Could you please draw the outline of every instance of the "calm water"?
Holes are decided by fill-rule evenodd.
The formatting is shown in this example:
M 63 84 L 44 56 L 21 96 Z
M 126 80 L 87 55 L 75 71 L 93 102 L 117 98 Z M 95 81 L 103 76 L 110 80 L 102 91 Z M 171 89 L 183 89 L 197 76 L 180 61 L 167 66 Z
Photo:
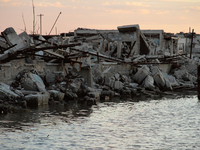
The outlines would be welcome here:
M 28 112 L 15 114 L 1 115 L 0 118 L 0 149 L 47 149 L 51 150 L 58 149 L 86 149 L 90 150 L 113 149 L 200 149 L 200 101 L 198 101 L 197 96 L 188 96 L 184 98 L 169 99 L 171 98 L 163 98 L 159 100 L 144 100 L 136 102 L 130 99 L 128 100 L 112 102 L 105 102 L 99 103 L 95 106 L 89 107 L 82 105 L 73 104 L 63 105 L 57 105 L 53 107 L 47 106 Z

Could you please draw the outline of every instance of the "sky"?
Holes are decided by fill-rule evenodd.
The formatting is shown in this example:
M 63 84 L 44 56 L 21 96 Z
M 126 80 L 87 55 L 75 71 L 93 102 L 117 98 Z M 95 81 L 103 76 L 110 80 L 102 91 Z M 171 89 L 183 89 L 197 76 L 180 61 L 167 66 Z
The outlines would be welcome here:
M 126 25 L 139 24 L 140 29 L 163 30 L 166 32 L 176 33 L 183 32 L 189 32 L 189 27 L 195 31 L 195 32 L 200 34 L 200 0 L 99 0 L 101 1 L 93 0 L 25 0 L 0 0 L 0 32 L 4 31 L 7 27 L 13 27 L 18 34 L 22 32 L 26 29 L 26 33 L 31 34 L 33 31 L 33 10 L 32 1 L 35 9 L 35 32 L 40 33 L 40 17 L 37 15 L 43 14 L 42 19 L 42 34 L 44 35 L 49 34 L 52 27 L 58 16 L 59 17 L 51 33 L 51 34 L 55 34 L 71 32 L 78 28 L 103 29 L 117 29 L 118 26 Z M 60 11 L 61 15 L 59 16 Z

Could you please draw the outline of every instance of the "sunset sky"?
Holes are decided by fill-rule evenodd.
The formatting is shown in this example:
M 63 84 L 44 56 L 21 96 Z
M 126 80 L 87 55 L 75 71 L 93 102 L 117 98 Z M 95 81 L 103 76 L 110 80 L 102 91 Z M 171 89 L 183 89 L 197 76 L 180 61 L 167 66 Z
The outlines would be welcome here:
M 59 13 L 62 12 L 55 26 L 57 29 L 57 33 L 73 31 L 79 27 L 83 28 L 100 29 L 117 29 L 117 26 L 136 24 L 140 24 L 140 29 L 162 29 L 166 32 L 178 33 L 179 32 L 188 32 L 190 27 L 195 30 L 195 32 L 200 34 L 200 0 L 102 0 L 98 1 L 94 0 L 57 0 L 59 1 L 51 0 L 33 0 L 35 6 L 36 20 L 36 31 L 40 32 L 39 27 L 40 23 L 39 14 L 43 14 L 42 21 L 42 30 L 44 35 L 49 33 Z M 29 35 L 33 30 L 33 13 L 32 0 L 0 0 L 0 33 L 8 27 L 13 27 L 19 35 L 25 28 L 23 21 L 22 14 L 23 14 L 26 26 L 26 30 Z M 54 28 L 50 34 L 56 34 L 56 29 Z

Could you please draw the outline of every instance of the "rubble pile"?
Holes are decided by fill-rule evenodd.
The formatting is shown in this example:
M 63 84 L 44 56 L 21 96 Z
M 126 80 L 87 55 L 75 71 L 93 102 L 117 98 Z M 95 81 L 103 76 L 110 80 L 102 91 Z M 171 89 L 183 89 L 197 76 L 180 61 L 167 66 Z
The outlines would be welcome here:
M 199 59 L 191 59 L 187 57 L 187 53 L 182 53 L 174 52 L 174 47 L 170 50 L 165 51 L 160 43 L 159 48 L 154 51 L 155 44 L 144 35 L 150 32 L 140 30 L 139 25 L 132 25 L 128 26 L 121 26 L 116 30 L 94 30 L 79 28 L 67 37 L 65 33 L 57 36 L 28 35 L 25 31 L 18 36 L 13 28 L 8 28 L 1 33 L 0 40 L 0 60 L 1 68 L 10 67 L 16 75 L 13 79 L 11 75 L 7 75 L 6 70 L 0 70 L 2 75 L 6 76 L 1 78 L 0 89 L 0 113 L 12 112 L 18 108 L 24 108 L 48 104 L 62 104 L 70 100 L 81 103 L 85 103 L 88 105 L 94 105 L 100 99 L 106 100 L 116 96 L 138 96 L 143 95 L 156 96 L 162 94 L 173 94 L 172 91 L 176 91 L 182 89 L 195 89 L 197 84 L 197 67 Z M 23 60 L 25 65 L 19 65 L 19 61 L 13 64 L 12 62 L 18 60 Z M 5 84 L 8 78 L 13 80 L 10 84 Z M 17 108 L 11 108 L 14 104 Z M 159 31 L 161 36 L 163 33 Z M 169 54 L 170 51 L 172 55 Z

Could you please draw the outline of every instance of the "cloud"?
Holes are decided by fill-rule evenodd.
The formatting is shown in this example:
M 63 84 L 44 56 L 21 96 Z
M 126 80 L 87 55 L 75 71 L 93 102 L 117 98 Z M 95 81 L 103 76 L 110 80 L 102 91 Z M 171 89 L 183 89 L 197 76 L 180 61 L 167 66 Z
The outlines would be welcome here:
M 194 6 L 190 7 L 191 9 L 200 10 L 200 6 L 195 6 L 193 7 Z
M 136 6 L 145 7 L 149 7 L 151 5 L 144 5 L 140 2 L 131 2 L 133 3 L 129 2 L 126 2 L 126 5 L 131 6 Z
M 4 2 L 8 2 L 12 0 L 0 0 L 0 1 Z
M 161 15 L 165 14 L 169 14 L 171 12 L 167 11 L 157 11 L 156 14 Z
M 13 1 L 14 0 L 0 0 L 0 2 L 4 2 L 0 4 L 2 6 L 9 6 L 7 7 L 12 6 L 23 6 L 28 4 L 24 3 L 23 3 L 17 0 Z
M 12 5 L 17 6 L 27 5 L 24 3 L 22 3 L 18 2 L 20 3 L 14 2 L 13 1 Z
M 105 10 L 108 11 L 111 13 L 116 14 L 133 14 L 133 11 L 126 10 L 122 10 L 118 9 L 119 10 Z
M 109 6 L 111 4 L 108 2 L 103 3 L 101 4 L 104 5 Z
M 186 13 L 190 12 L 190 10 L 184 10 L 185 14 Z
M 141 9 L 140 12 L 142 14 L 149 14 L 151 12 L 149 10 L 145 9 Z
M 67 7 L 63 5 L 59 2 L 54 2 L 56 3 L 36 3 L 35 6 L 44 7 L 61 7 L 59 8 L 63 7 Z

